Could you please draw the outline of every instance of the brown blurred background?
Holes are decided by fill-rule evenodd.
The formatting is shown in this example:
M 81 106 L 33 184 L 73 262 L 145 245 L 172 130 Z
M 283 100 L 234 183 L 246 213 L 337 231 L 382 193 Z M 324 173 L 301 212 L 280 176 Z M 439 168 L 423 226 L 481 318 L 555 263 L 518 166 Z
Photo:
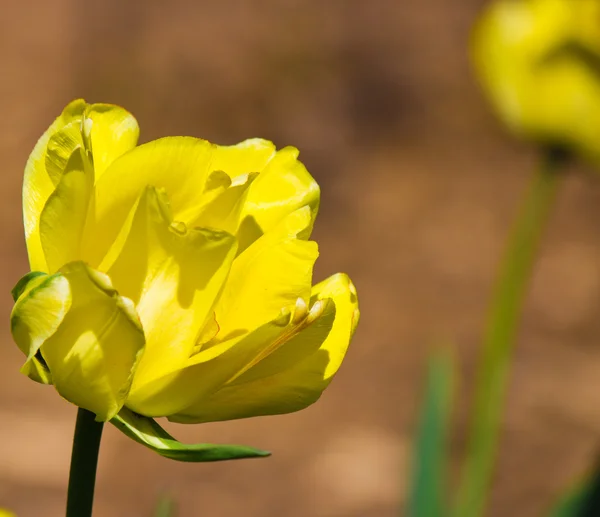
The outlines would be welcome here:
M 0 366 L 0 503 L 22 516 L 63 516 L 75 408 L 60 399 L 52 389 L 34 384 L 17 372 L 23 360 L 9 336 L 10 288 L 28 269 L 22 231 L 20 193 L 24 163 L 37 138 L 67 102 L 76 97 L 124 105 L 138 117 L 144 141 L 165 135 L 194 135 L 229 144 L 254 135 L 297 146 L 306 165 L 322 186 L 322 208 L 315 233 L 321 248 L 316 280 L 342 269 L 352 276 L 359 290 L 363 318 L 343 369 L 317 405 L 293 415 L 200 426 L 169 426 L 182 440 L 248 443 L 274 451 L 270 459 L 202 465 L 180 464 L 158 457 L 107 426 L 101 453 L 95 517 L 149 517 L 159 494 L 168 492 L 178 500 L 181 517 L 389 517 L 403 514 L 411 443 L 421 397 L 426 359 L 434 344 L 452 342 L 461 366 L 453 457 L 457 463 L 463 449 L 464 424 L 481 328 L 494 271 L 510 221 L 536 159 L 534 151 L 507 138 L 488 111 L 470 75 L 466 50 L 469 27 L 483 2 L 432 0 L 294 0 L 148 1 L 2 1 L 0 19 L 0 186 L 1 338 L 4 346 Z M 600 449 L 600 181 L 582 168 L 565 180 L 536 271 L 517 348 L 489 516 L 539 516 L 560 489 L 591 465 Z

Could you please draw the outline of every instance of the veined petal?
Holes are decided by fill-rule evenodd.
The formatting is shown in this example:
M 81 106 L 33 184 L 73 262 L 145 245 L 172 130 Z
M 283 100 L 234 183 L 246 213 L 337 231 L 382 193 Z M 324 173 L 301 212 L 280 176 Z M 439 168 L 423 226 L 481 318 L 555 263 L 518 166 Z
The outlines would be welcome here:
M 15 342 L 27 358 L 21 371 L 37 382 L 47 384 L 51 383 L 51 375 L 45 364 L 41 361 L 38 352 L 43 343 L 53 335 L 61 324 L 71 305 L 71 299 L 69 285 L 65 277 L 60 274 L 50 275 L 43 274 L 34 276 L 30 274 L 25 277 L 26 285 L 18 285 L 20 293 L 11 314 L 11 332 Z
M 25 168 L 23 190 L 23 205 L 25 234 L 31 270 L 47 271 L 46 264 L 39 236 L 39 218 L 43 208 L 54 189 L 55 185 L 46 169 L 47 148 L 50 138 L 59 130 L 71 122 L 77 115 L 82 113 L 85 106 L 84 100 L 76 100 L 69 104 L 40 138 L 29 157 Z
M 228 274 L 236 251 L 236 239 L 225 232 L 205 229 L 187 229 L 183 223 L 172 223 L 167 204 L 155 188 L 149 187 L 144 192 L 135 210 L 128 236 L 118 257 L 108 271 L 118 290 L 134 300 L 146 334 L 146 350 L 137 371 L 132 392 L 151 380 L 183 367 L 193 350 L 197 337 L 205 324 L 213 318 L 213 307 Z
M 174 218 L 185 223 L 190 222 L 180 216 L 193 207 L 201 204 L 206 181 L 211 171 L 211 161 L 215 146 L 204 140 L 187 137 L 167 137 L 139 146 L 117 159 L 104 172 L 97 181 L 95 191 L 95 208 L 86 230 L 84 243 L 85 259 L 91 264 L 99 264 L 119 232 L 129 212 L 146 187 L 150 185 L 165 190 L 170 200 Z
M 283 343 L 271 343 L 271 352 L 258 361 L 253 361 L 251 366 L 218 389 L 198 399 L 189 407 L 169 416 L 169 420 L 182 423 L 197 423 L 293 412 L 302 409 L 315 402 L 330 382 L 341 364 L 352 336 L 358 323 L 359 313 L 355 288 L 346 275 L 338 274 L 315 286 L 311 300 L 312 307 L 307 317 L 308 322 Z
M 85 147 L 81 129 L 83 121 L 79 118 L 70 122 L 57 130 L 49 139 L 46 150 L 45 168 L 55 187 L 59 183 L 62 175 L 65 171 L 69 160 L 77 148 L 81 148 L 85 155 Z
M 318 185 L 301 162 L 297 158 L 299 153 L 297 149 L 292 147 L 285 147 L 275 154 L 253 184 L 248 195 L 242 215 L 242 221 L 239 239 L 241 251 L 259 237 L 279 224 L 287 215 L 304 206 L 309 206 L 311 210 L 311 222 L 306 238 L 310 235 L 318 211 L 320 196 L 320 191 Z
M 121 409 L 128 394 L 135 368 L 144 346 L 144 333 L 131 301 L 118 295 L 107 276 L 91 269 L 81 262 L 74 262 L 61 269 L 60 276 L 68 281 L 71 301 L 71 307 L 58 328 L 42 345 L 40 351 L 52 375 L 52 381 L 59 393 L 72 403 L 96 413 L 98 421 L 110 420 Z
M 75 148 L 68 162 L 56 188 L 47 201 L 40 215 L 39 229 L 41 242 L 47 266 L 48 271 L 55 272 L 65 264 L 80 258 L 80 246 L 93 187 L 93 171 L 85 163 L 85 159 L 81 148 Z
M 241 254 L 234 261 L 225 289 L 215 309 L 217 321 L 220 327 L 221 340 L 232 333 L 252 330 L 276 317 L 282 307 L 293 306 L 300 297 L 307 304 L 310 297 L 313 265 L 318 256 L 318 247 L 316 242 L 303 240 L 313 222 L 310 207 L 305 207 L 290 214 L 277 226 L 256 241 Z

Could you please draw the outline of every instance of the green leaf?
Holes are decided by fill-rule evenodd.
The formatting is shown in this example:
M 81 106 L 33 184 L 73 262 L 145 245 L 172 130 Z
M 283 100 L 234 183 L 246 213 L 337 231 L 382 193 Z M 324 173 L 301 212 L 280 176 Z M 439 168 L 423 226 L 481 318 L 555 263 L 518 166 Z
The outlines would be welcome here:
M 450 419 L 452 391 L 452 364 L 449 358 L 444 354 L 438 354 L 430 360 L 425 397 L 416 439 L 413 459 L 407 515 L 411 517 L 440 517 L 445 514 L 446 489 L 447 441 Z
M 580 483 L 563 494 L 551 511 L 549 517 L 592 517 L 600 515 L 600 470 L 593 477 L 582 483 Z
M 112 418 L 111 423 L 126 435 L 141 444 L 151 449 L 164 457 L 183 462 L 208 462 L 247 458 L 264 457 L 269 456 L 270 452 L 260 450 L 246 446 L 230 445 L 198 444 L 184 444 L 178 441 L 169 434 L 154 420 L 137 414 L 127 409 L 123 408 L 116 417 Z

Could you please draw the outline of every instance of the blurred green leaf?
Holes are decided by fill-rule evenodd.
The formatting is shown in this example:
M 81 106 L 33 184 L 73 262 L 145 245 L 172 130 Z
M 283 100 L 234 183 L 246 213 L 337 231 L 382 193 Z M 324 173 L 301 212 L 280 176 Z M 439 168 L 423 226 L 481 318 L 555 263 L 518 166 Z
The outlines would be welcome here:
M 482 517 L 485 513 L 498 450 L 498 440 L 514 347 L 523 306 L 538 249 L 554 203 L 561 176 L 559 172 L 565 163 L 566 157 L 562 150 L 547 149 L 537 172 L 532 178 L 528 192 L 523 200 L 507 243 L 504 257 L 500 265 L 492 297 L 489 314 L 476 373 L 473 407 L 466 449 L 466 456 L 455 503 L 454 517 Z
M 452 362 L 446 353 L 439 353 L 430 360 L 425 396 L 419 425 L 416 438 L 407 513 L 408 517 L 440 517 L 445 514 L 447 453 L 447 439 L 449 430 L 453 384 L 452 379 L 453 375 Z
M 174 500 L 169 496 L 162 496 L 159 500 L 154 513 L 154 517 L 176 517 L 176 505 Z
M 600 515 L 600 470 L 593 477 L 571 489 L 562 496 L 551 511 L 548 517 L 596 517 Z
M 169 434 L 154 420 L 137 414 L 123 407 L 118 415 L 111 420 L 112 424 L 130 438 L 163 456 L 174 460 L 186 462 L 208 462 L 270 456 L 269 452 L 245 446 L 233 445 L 193 444 L 184 444 L 178 441 Z

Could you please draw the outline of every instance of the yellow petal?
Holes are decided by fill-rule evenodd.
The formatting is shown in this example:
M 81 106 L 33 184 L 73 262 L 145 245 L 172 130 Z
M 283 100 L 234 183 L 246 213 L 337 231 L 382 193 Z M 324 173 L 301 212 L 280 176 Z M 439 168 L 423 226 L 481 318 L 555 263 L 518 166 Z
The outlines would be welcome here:
M 202 327 L 212 319 L 215 301 L 229 272 L 236 250 L 236 239 L 227 233 L 204 229 L 189 230 L 181 223 L 172 224 L 166 203 L 153 187 L 148 187 L 140 199 L 131 222 L 130 231 L 120 254 L 108 271 L 118 291 L 134 300 L 146 334 L 146 350 L 138 369 L 132 391 L 151 380 L 182 367 L 190 356 Z
M 107 104 L 91 104 L 86 111 L 86 121 L 84 121 L 84 129 L 89 132 L 90 147 L 92 151 L 96 182 L 112 162 L 117 158 L 136 146 L 139 135 L 139 129 L 136 119 L 124 109 L 118 106 Z
M 246 140 L 237 144 L 229 146 L 217 146 L 213 158 L 211 169 L 224 171 L 233 178 L 249 173 L 257 172 L 261 172 L 269 162 L 275 155 L 276 151 L 275 146 L 272 142 L 262 139 L 255 138 Z
M 240 222 L 240 217 L 251 185 L 259 173 L 251 173 L 245 175 L 239 176 L 226 188 L 220 189 L 212 196 L 207 196 L 207 202 L 203 203 L 202 206 L 195 210 L 196 214 L 191 219 L 189 225 L 195 226 L 215 228 L 229 233 L 235 235 L 238 230 Z
M 59 393 L 72 403 L 96 413 L 98 421 L 108 421 L 120 410 L 128 394 L 135 368 L 144 346 L 144 333 L 131 301 L 122 297 L 114 290 L 108 277 L 89 268 L 80 261 L 66 266 L 59 272 L 68 282 L 71 301 L 71 307 L 58 328 L 41 346 L 41 353 L 52 375 L 52 381 Z
M 81 131 L 82 123 L 81 119 L 76 119 L 65 125 L 56 131 L 49 139 L 47 146 L 45 164 L 46 170 L 55 186 L 59 183 L 62 175 L 65 171 L 69 160 L 72 155 L 77 148 L 84 148 L 84 143 Z
M 307 233 L 312 222 L 310 207 L 305 207 L 290 214 L 277 226 L 256 241 L 235 259 L 224 291 L 215 309 L 217 321 L 220 327 L 220 334 L 223 339 L 231 333 L 251 330 L 275 318 L 283 307 L 293 306 L 298 298 L 308 302 L 311 290 L 313 264 L 318 256 L 318 245 L 314 242 L 301 239 Z
M 206 350 L 201 351 L 189 359 L 185 367 L 147 383 L 132 391 L 127 402 L 127 407 L 141 414 L 154 417 L 165 416 L 180 412 L 198 400 L 216 390 L 237 375 L 263 351 L 268 345 L 287 332 L 292 320 L 290 311 L 278 318 L 262 326 L 250 333 L 239 333 L 231 336 L 226 340 Z
M 128 214 L 146 187 L 151 186 L 165 190 L 171 203 L 174 219 L 189 222 L 180 216 L 192 207 L 201 204 L 207 178 L 211 170 L 211 158 L 215 146 L 204 140 L 186 137 L 167 137 L 139 146 L 122 156 L 109 166 L 99 178 L 95 190 L 95 213 L 86 230 L 84 242 L 85 258 L 92 265 L 99 264 L 119 232 Z
M 282 344 L 276 342 L 271 344 L 272 352 L 259 361 L 252 361 L 253 365 L 211 394 L 205 394 L 187 408 L 169 416 L 170 420 L 183 423 L 197 423 L 293 412 L 302 409 L 315 402 L 330 382 L 340 366 L 359 319 L 356 290 L 346 275 L 338 274 L 315 286 L 311 300 L 311 309 L 307 318 L 309 322 Z M 190 382 L 189 390 L 194 389 Z
M 42 210 L 47 200 L 53 191 L 55 186 L 46 169 L 47 148 L 50 138 L 59 130 L 72 121 L 74 117 L 83 112 L 86 103 L 82 100 L 76 100 L 69 104 L 40 138 L 29 157 L 25 168 L 23 190 L 23 207 L 25 232 L 27 247 L 31 269 L 41 271 L 47 270 L 39 235 L 39 218 Z
M 56 188 L 48 199 L 40 216 L 40 237 L 48 271 L 55 272 L 65 264 L 80 258 L 80 245 L 87 215 L 89 202 L 93 187 L 93 172 L 86 165 L 81 149 L 77 148 L 72 154 L 68 162 Z
M 104 104 L 87 105 L 81 98 L 69 104 L 39 140 L 28 160 L 25 171 L 23 194 L 25 232 L 30 263 L 33 270 L 48 271 L 42 251 L 39 230 L 39 221 L 42 210 L 51 194 L 59 183 L 68 161 L 77 147 L 82 148 L 84 157 L 94 163 L 97 177 L 120 155 L 135 146 L 139 132 L 134 118 L 120 107 Z
M 318 185 L 301 162 L 297 160 L 299 151 L 291 146 L 278 150 L 252 185 L 242 215 L 242 227 L 240 238 L 240 249 L 244 249 L 261 235 L 278 225 L 281 220 L 294 211 L 304 206 L 309 206 L 311 210 L 311 222 L 307 238 L 314 223 L 319 206 L 320 192 Z
M 71 305 L 69 284 L 65 277 L 60 274 L 50 275 L 43 275 L 32 277 L 22 289 L 11 314 L 11 332 L 16 343 L 27 358 L 21 371 L 35 381 L 47 384 L 51 382 L 51 376 L 46 366 L 40 359 L 38 352 L 43 343 L 54 334 L 63 320 Z

